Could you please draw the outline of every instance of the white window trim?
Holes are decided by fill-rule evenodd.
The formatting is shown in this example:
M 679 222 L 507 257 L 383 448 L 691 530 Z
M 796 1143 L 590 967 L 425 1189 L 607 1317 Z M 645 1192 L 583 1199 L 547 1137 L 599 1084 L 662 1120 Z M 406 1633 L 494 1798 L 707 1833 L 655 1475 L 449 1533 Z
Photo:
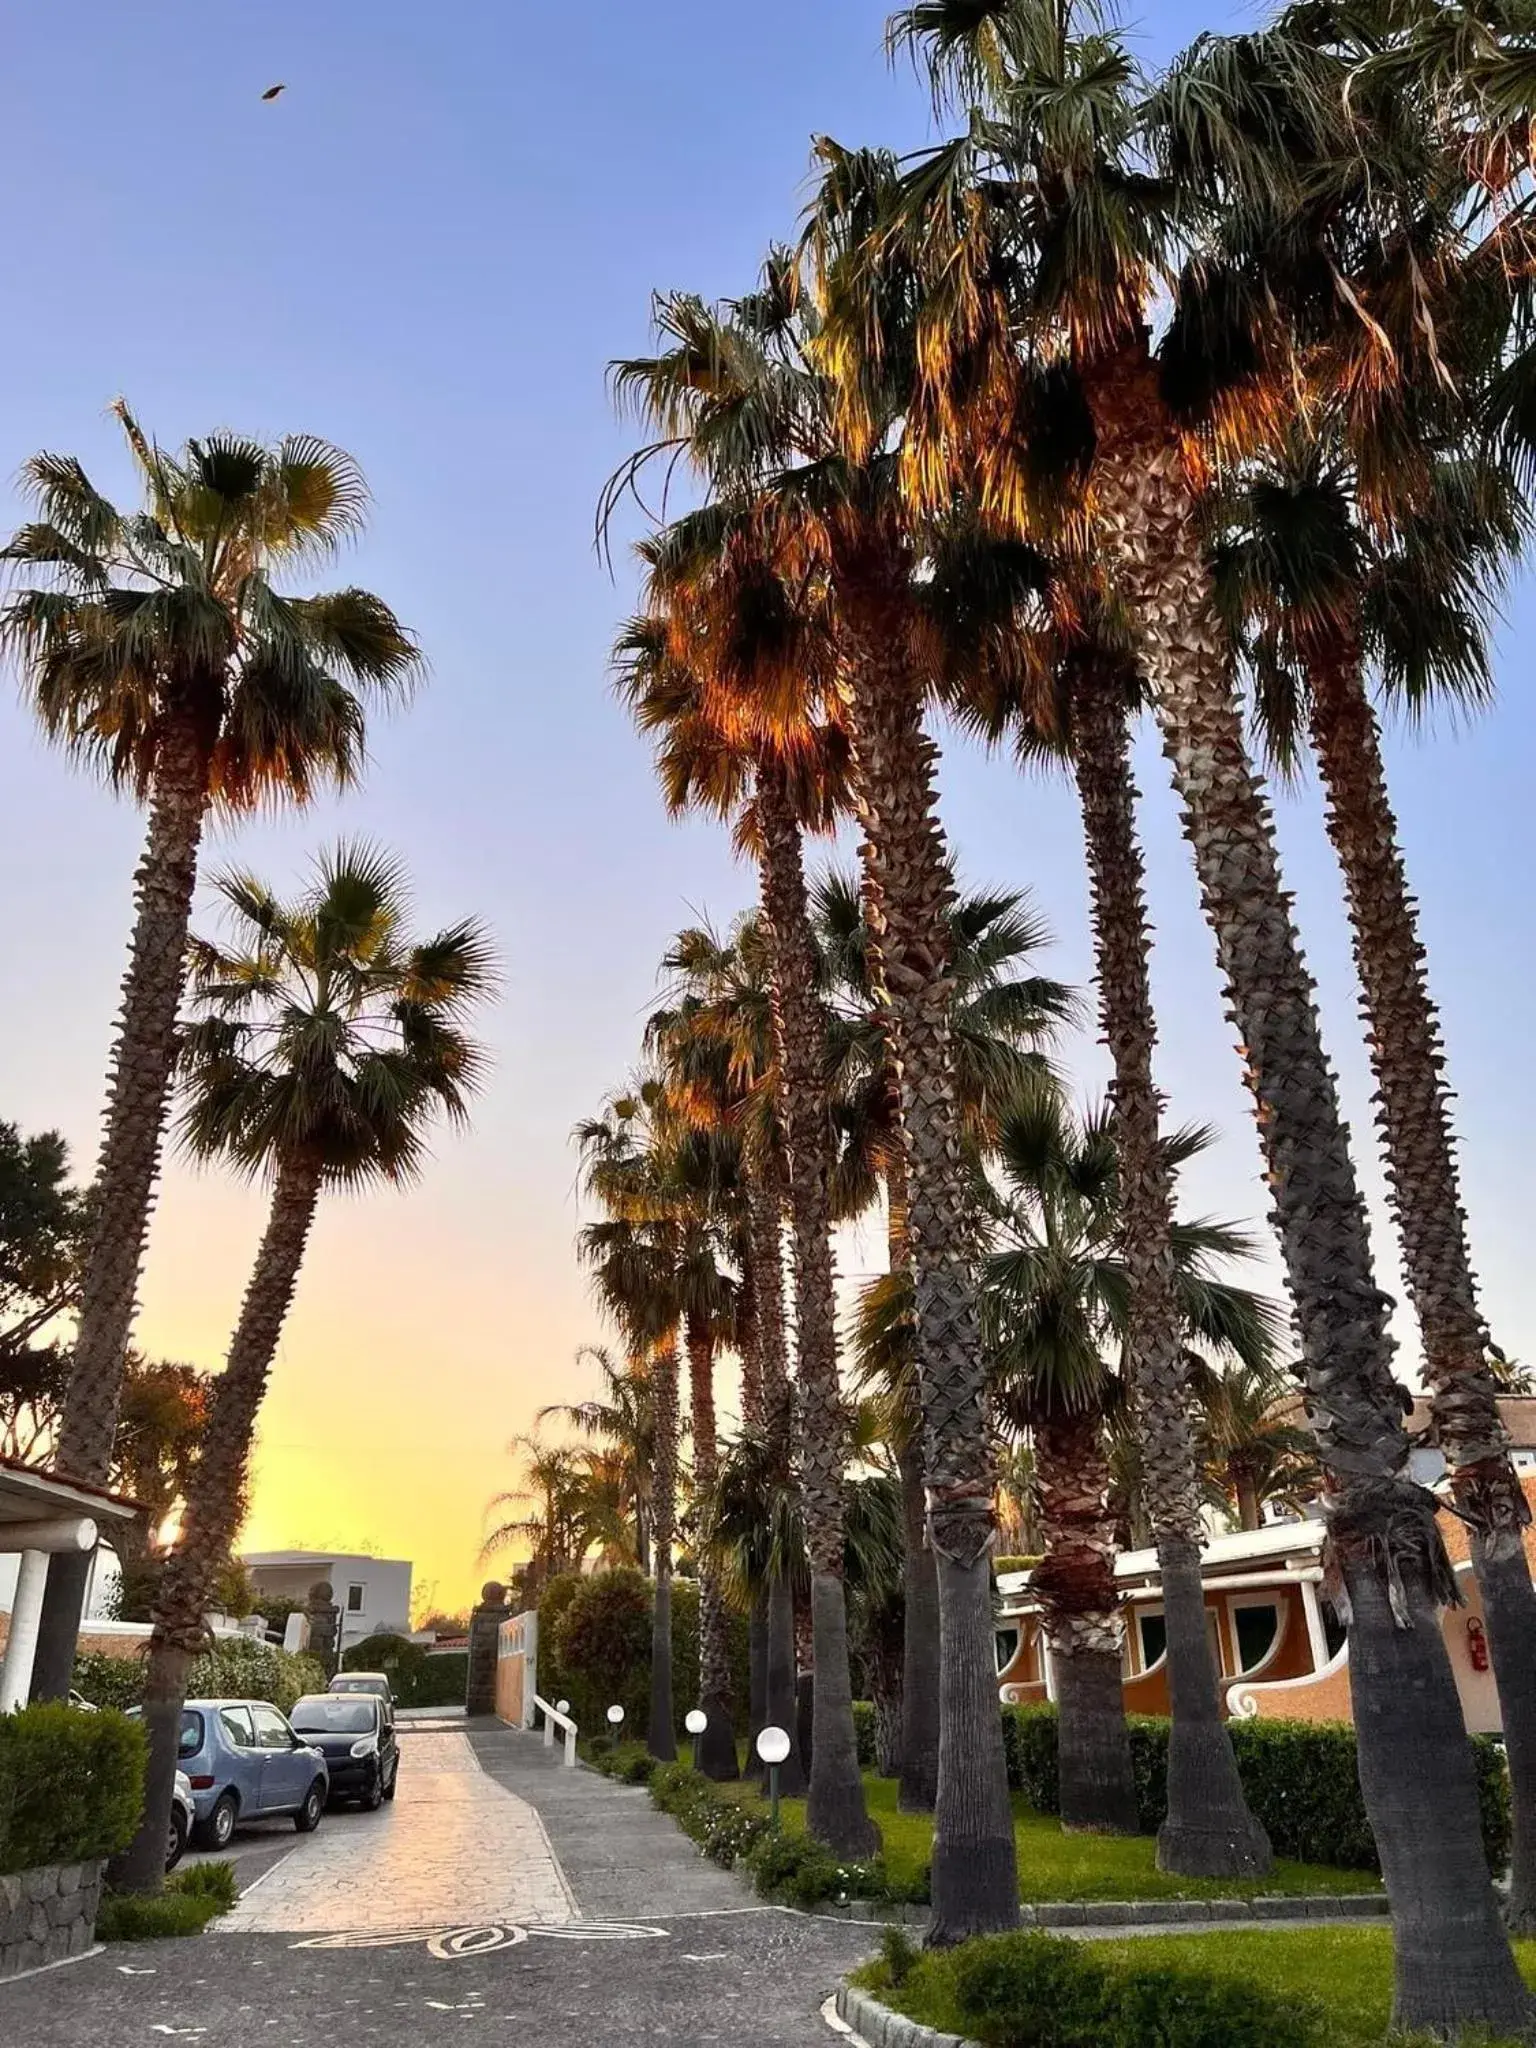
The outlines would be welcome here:
M 1128 1644 L 1134 1636 L 1136 1655 L 1139 1660 L 1145 1651 L 1139 1623 L 1144 1618 L 1164 1618 L 1164 1605 L 1160 1601 L 1153 1603 L 1134 1603 L 1129 1610 L 1129 1623 L 1124 1632 Z M 1208 1601 L 1204 1601 L 1208 1631 L 1213 1637 L 1213 1646 L 1217 1659 L 1219 1680 L 1226 1683 L 1222 1663 L 1221 1635 L 1217 1611 Z M 1151 1663 L 1140 1662 L 1125 1675 L 1136 1678 L 1148 1677 L 1165 1668 L 1167 1659 L 1166 1636 L 1165 1645 L 1160 1655 Z
M 1277 1615 L 1276 1633 L 1263 1658 L 1255 1665 L 1232 1674 L 1222 1673 L 1223 1683 L 1244 1682 L 1259 1676 L 1272 1665 L 1285 1643 L 1290 1623 L 1292 1602 L 1282 1597 L 1285 1588 L 1277 1587 L 1272 1592 L 1262 1591 L 1226 1596 L 1227 1632 L 1235 1662 L 1241 1651 L 1236 1622 L 1237 1612 L 1242 1609 L 1271 1608 Z
M 345 1611 L 349 1616 L 363 1615 L 366 1611 L 366 1599 L 367 1589 L 366 1582 L 350 1582 L 347 1587 Z M 352 1602 L 352 1596 L 355 1592 L 359 1597 L 355 1607 Z

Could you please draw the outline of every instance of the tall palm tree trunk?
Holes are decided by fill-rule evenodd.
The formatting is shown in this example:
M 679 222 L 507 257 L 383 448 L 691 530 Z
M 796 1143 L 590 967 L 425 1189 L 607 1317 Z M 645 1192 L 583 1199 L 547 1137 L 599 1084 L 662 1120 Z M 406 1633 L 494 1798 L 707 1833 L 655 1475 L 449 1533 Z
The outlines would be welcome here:
M 764 1424 L 762 1357 L 757 1305 L 757 1279 L 750 1227 L 744 1231 L 740 1254 L 741 1278 L 737 1308 L 736 1344 L 741 1364 L 741 1420 L 744 1435 L 760 1439 Z M 749 1597 L 748 1636 L 749 1697 L 747 1734 L 750 1754 L 766 1718 L 767 1587 L 752 1586 Z
M 749 1181 L 749 1216 L 763 1401 L 763 1429 L 769 1449 L 773 1484 L 777 1488 L 788 1484 L 792 1430 L 792 1397 L 788 1374 L 784 1314 L 782 1221 L 786 1191 L 782 1155 L 772 1146 L 760 1169 Z M 790 1736 L 790 1751 L 780 1770 L 781 1791 L 800 1795 L 806 1783 L 796 1732 L 797 1725 L 793 1595 L 787 1560 L 779 1560 L 778 1568 L 771 1569 L 763 1601 L 763 1723 L 783 1729 Z
M 672 1667 L 671 1599 L 679 1448 L 678 1360 L 675 1332 L 656 1347 L 651 1360 L 656 1437 L 653 1501 L 654 1593 L 649 1710 L 647 1744 L 650 1754 L 662 1762 L 676 1761 Z
M 951 1041 L 948 909 L 952 893 L 934 787 L 937 750 L 924 729 L 921 690 L 906 648 L 907 591 L 881 568 L 845 560 L 840 582 L 853 640 L 850 682 L 856 798 L 862 826 L 873 979 L 890 1018 L 890 1048 L 900 1081 L 902 1135 L 907 1155 L 929 1543 L 936 1567 L 940 1620 L 940 1742 L 932 1874 L 932 1943 L 943 1945 L 1017 1925 L 1017 1861 L 998 1698 L 989 1557 L 994 1543 L 994 1476 L 978 1315 L 975 1259 Z
M 1327 827 L 1344 879 L 1377 1099 L 1377 1124 L 1387 1161 L 1389 1198 L 1398 1225 L 1406 1283 L 1419 1321 L 1437 1439 L 1447 1455 L 1457 1507 L 1471 1525 L 1474 1566 L 1481 1587 L 1513 1789 L 1514 1843 L 1508 1922 L 1518 1933 L 1536 1933 L 1536 1599 L 1522 1533 L 1532 1519 L 1500 1418 L 1470 1253 L 1446 1086 L 1440 1028 L 1381 757 L 1379 729 L 1365 689 L 1359 647 L 1337 643 L 1309 663 L 1312 737 L 1327 796 Z
M 1157 1838 L 1160 1867 L 1184 1875 L 1243 1875 L 1270 1868 L 1268 1837 L 1247 1807 L 1220 1707 L 1218 1678 L 1207 1633 L 1199 1557 L 1199 1484 L 1178 1310 L 1173 1287 L 1173 1185 L 1160 1138 L 1161 1106 L 1152 1066 L 1156 1032 L 1149 977 L 1150 941 L 1122 677 L 1086 663 L 1073 696 L 1075 770 L 1084 822 L 1101 1023 L 1112 1061 L 1117 1155 L 1122 1186 L 1123 1245 L 1131 1296 L 1127 1354 L 1144 1465 L 1144 1491 L 1159 1557 L 1164 1603 L 1171 1713 L 1167 1812 Z
M 757 774 L 757 806 L 763 841 L 762 908 L 772 954 L 772 1008 L 788 1140 L 798 1356 L 798 1468 L 809 1558 L 814 1682 L 807 1828 L 839 1856 L 860 1857 L 876 1853 L 882 1837 L 867 1813 L 853 1717 L 844 1577 L 844 1492 L 849 1423 L 838 1375 L 829 1183 L 832 1130 L 827 1100 L 826 1020 L 817 991 L 817 963 L 803 868 L 801 838 L 780 769 L 765 761 Z
M 109 1068 L 108 1096 L 80 1294 L 77 1334 L 54 1462 L 61 1474 L 99 1486 L 107 1480 L 175 1058 L 176 1017 L 184 983 L 189 926 L 201 836 L 209 799 L 207 751 L 189 719 L 168 731 L 162 743 L 144 848 L 134 881 L 135 925 Z M 62 1698 L 68 1694 L 90 1567 L 89 1556 L 59 1553 L 51 1559 L 34 1669 L 33 1697 Z
M 267 1226 L 241 1308 L 225 1368 L 214 1385 L 207 1425 L 188 1486 L 180 1536 L 168 1561 L 156 1600 L 146 1673 L 144 1715 L 150 1745 L 145 1804 L 138 1831 L 113 1873 L 120 1888 L 152 1893 L 162 1887 L 181 1714 L 191 1662 L 206 1641 L 205 1613 L 219 1574 L 228 1561 L 245 1512 L 248 1467 L 260 1408 L 280 1335 L 294 1292 L 320 1192 L 320 1172 L 309 1160 L 285 1164 L 274 1188 Z
M 1437 1613 L 1456 1593 L 1429 1496 L 1408 1479 L 1403 1387 L 1394 1379 L 1384 1297 L 1372 1271 L 1367 1225 L 1307 975 L 1280 875 L 1271 815 L 1246 751 L 1228 644 L 1214 610 L 1193 497 L 1152 366 L 1141 349 L 1090 390 L 1099 440 L 1093 483 L 1121 595 L 1140 625 L 1146 664 L 1255 1105 L 1301 1339 L 1310 1410 L 1325 1471 L 1329 1542 L 1350 1606 L 1350 1673 L 1361 1783 L 1393 1911 L 1396 1971 L 1393 2026 L 1447 2034 L 1476 2025 L 1517 2035 L 1529 2028 L 1532 2010 L 1498 1914 L 1481 1842 L 1471 1751 Z
M 898 1750 L 898 1810 L 906 1812 L 932 1813 L 937 1795 L 939 1735 L 940 1651 L 938 1596 L 935 1562 L 926 1537 L 926 1502 L 920 1429 L 915 1427 L 898 1452 L 903 1538 L 903 1617 L 901 1719 Z M 885 1168 L 888 1214 L 888 1267 L 891 1272 L 911 1271 L 907 1221 L 909 1201 L 905 1155 L 899 1146 Z
M 731 1710 L 731 1668 L 728 1613 L 718 1568 L 708 1557 L 707 1546 L 701 1549 L 699 1568 L 699 1701 L 708 1723 L 698 1745 L 699 1768 L 718 1782 L 739 1777 Z M 718 1478 L 718 1443 L 714 1396 L 714 1343 L 709 1329 L 689 1318 L 687 1330 L 695 1491 L 702 1500 L 711 1496 Z
M 1031 1575 L 1031 1587 L 1040 1601 L 1045 1642 L 1051 1660 L 1058 1714 L 1059 1812 L 1064 1829 L 1135 1834 L 1139 1825 L 1136 1791 L 1123 1694 L 1122 1627 L 1114 1571 L 1114 1529 L 1108 1506 L 1110 1479 L 1101 1416 L 1093 1406 L 1039 1420 L 1033 1431 L 1045 1556 Z

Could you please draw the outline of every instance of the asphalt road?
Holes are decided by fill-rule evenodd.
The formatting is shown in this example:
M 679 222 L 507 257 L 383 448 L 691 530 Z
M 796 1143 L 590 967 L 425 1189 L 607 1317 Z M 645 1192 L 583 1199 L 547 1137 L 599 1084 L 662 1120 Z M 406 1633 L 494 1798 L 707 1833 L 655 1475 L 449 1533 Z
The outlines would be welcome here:
M 291 1936 L 209 1934 L 199 1939 L 113 1947 L 75 1964 L 0 1987 L 0 2038 L 38 2048 L 158 2048 L 175 2041 L 229 2048 L 435 2048 L 438 2043 L 525 2040 L 534 2048 L 696 2048 L 731 2043 L 750 2048 L 825 2048 L 834 2040 L 818 2013 L 843 1973 L 874 1945 L 872 1929 L 763 1908 L 646 1922 L 652 1932 L 631 1939 L 583 1932 L 580 1925 L 478 1954 L 436 1955 L 421 1940 L 367 1949 L 298 1947 Z

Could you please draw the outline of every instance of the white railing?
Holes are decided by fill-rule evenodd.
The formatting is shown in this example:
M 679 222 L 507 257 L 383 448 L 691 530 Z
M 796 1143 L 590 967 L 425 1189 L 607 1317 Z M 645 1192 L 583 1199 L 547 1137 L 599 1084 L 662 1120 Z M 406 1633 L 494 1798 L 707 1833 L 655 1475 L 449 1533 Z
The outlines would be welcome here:
M 576 1762 L 577 1725 L 572 1718 L 535 1693 L 534 1700 L 535 1710 L 543 1714 L 543 1740 L 546 1747 L 553 1745 L 554 1731 L 556 1724 L 564 1731 L 564 1752 L 563 1761 L 566 1766 L 573 1767 Z

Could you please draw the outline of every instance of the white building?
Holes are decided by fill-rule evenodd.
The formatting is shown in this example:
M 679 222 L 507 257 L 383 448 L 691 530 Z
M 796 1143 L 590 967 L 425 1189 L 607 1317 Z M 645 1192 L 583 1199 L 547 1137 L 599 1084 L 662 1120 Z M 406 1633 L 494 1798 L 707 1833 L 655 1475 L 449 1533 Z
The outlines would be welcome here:
M 409 1631 L 412 1567 L 411 1561 L 378 1559 L 370 1556 L 290 1550 L 245 1554 L 243 1558 L 260 1610 L 260 1595 L 267 1594 L 303 1605 L 316 1581 L 329 1581 L 340 1614 L 341 1648 L 345 1650 L 366 1637 L 385 1632 L 405 1634 Z

